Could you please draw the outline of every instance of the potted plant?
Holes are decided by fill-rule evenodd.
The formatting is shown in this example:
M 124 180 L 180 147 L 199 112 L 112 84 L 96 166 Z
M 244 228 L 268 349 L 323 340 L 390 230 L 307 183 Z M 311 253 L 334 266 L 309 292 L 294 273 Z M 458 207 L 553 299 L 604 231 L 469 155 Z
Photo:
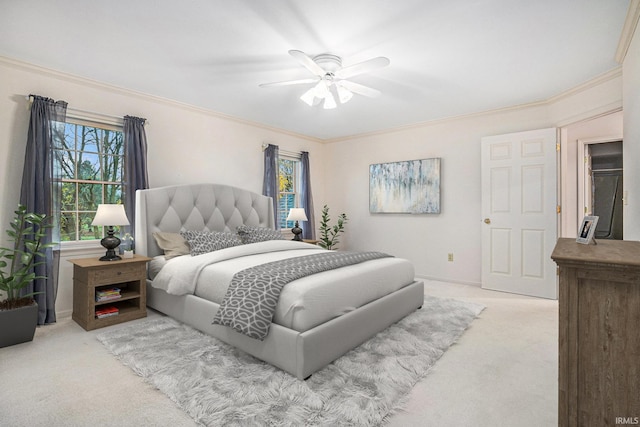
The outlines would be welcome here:
M 38 306 L 33 297 L 37 292 L 33 292 L 25 295 L 20 295 L 20 291 L 33 282 L 37 277 L 33 269 L 37 265 L 42 264 L 46 249 L 55 245 L 54 243 L 43 243 L 43 239 L 47 234 L 47 229 L 52 227 L 46 215 L 42 214 L 28 213 L 25 206 L 20 204 L 10 225 L 10 229 L 6 230 L 9 242 L 13 242 L 12 248 L 0 248 L 0 290 L 5 294 L 5 299 L 0 302 L 0 348 L 33 340 L 34 335 L 37 324 Z
M 322 212 L 322 216 L 320 224 L 320 237 L 318 245 L 329 250 L 334 249 L 339 242 L 338 235 L 344 231 L 344 226 L 348 220 L 345 212 L 339 215 L 336 225 L 332 226 L 329 225 L 330 219 L 328 206 L 324 205 Z

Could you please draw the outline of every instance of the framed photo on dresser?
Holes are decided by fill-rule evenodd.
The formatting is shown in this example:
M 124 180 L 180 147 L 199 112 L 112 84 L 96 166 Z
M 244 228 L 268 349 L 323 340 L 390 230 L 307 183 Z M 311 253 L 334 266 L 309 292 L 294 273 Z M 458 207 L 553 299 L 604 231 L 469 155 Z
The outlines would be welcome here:
M 599 217 L 597 216 L 585 216 L 578 230 L 578 236 L 576 240 L 579 243 L 585 244 L 596 243 L 595 239 L 593 238 Z

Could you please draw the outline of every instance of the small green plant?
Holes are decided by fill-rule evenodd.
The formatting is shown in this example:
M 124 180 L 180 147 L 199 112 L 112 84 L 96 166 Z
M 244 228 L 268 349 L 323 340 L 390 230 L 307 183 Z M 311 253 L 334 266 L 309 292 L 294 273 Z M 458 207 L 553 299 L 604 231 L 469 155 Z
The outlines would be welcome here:
M 32 268 L 45 262 L 40 260 L 44 257 L 46 248 L 55 246 L 55 243 L 41 243 L 47 233 L 47 229 L 52 227 L 45 214 L 28 213 L 25 206 L 19 205 L 14 218 L 6 232 L 13 244 L 13 248 L 0 248 L 0 291 L 6 292 L 6 299 L 0 302 L 0 310 L 6 310 L 32 304 L 32 296 L 40 292 L 34 292 L 20 296 L 20 291 L 41 276 L 36 276 Z
M 337 224 L 332 226 L 329 225 L 330 219 L 328 206 L 324 205 L 322 212 L 322 218 L 320 222 L 320 237 L 318 245 L 326 249 L 330 250 L 335 248 L 339 242 L 338 235 L 344 231 L 344 226 L 348 220 L 345 213 L 340 214 L 337 220 Z

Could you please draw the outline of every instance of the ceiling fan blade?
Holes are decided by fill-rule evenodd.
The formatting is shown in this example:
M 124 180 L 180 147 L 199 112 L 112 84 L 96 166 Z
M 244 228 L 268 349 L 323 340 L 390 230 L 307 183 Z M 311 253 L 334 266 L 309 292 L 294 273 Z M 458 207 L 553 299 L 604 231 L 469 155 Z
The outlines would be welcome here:
M 326 71 L 319 66 L 315 61 L 303 52 L 298 50 L 289 50 L 289 54 L 299 61 L 301 64 L 315 75 L 321 77 L 325 75 Z
M 259 87 L 264 87 L 283 86 L 301 84 L 315 83 L 320 79 L 316 78 L 307 78 L 309 79 L 304 79 L 278 82 L 268 83 L 259 84 Z
M 341 80 L 335 83 L 341 86 L 346 89 L 354 93 L 358 94 L 372 98 L 375 98 L 381 95 L 381 92 L 375 89 L 350 81 L 345 80 Z
M 342 79 L 344 79 L 380 68 L 390 65 L 390 60 L 385 57 L 377 57 L 346 67 L 340 69 L 335 72 L 335 77 Z

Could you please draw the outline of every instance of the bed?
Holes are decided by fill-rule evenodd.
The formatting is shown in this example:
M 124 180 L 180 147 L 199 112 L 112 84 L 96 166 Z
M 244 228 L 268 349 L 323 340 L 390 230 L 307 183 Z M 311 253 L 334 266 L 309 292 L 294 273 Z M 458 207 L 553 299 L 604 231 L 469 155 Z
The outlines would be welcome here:
M 274 230 L 273 199 L 250 191 L 226 185 L 206 183 L 163 187 L 136 191 L 135 252 L 152 258 L 147 281 L 147 306 L 240 349 L 301 379 L 306 378 L 379 332 L 422 306 L 424 297 L 423 282 L 414 280 L 413 267 L 408 261 L 393 257 L 384 257 L 301 278 L 283 287 L 268 334 L 262 339 L 252 338 L 229 327 L 212 323 L 222 304 L 220 288 L 209 289 L 208 283 L 230 275 L 231 268 L 246 268 L 264 259 L 274 260 L 299 254 L 316 254 L 327 251 L 311 244 L 284 240 L 263 241 L 231 247 L 197 256 L 185 255 L 166 260 L 157 240 L 158 233 L 179 233 L 187 230 L 196 231 L 236 233 L 239 228 Z M 194 289 L 177 291 L 172 288 L 172 277 L 192 280 Z M 179 273 L 178 265 L 197 265 L 198 273 Z

